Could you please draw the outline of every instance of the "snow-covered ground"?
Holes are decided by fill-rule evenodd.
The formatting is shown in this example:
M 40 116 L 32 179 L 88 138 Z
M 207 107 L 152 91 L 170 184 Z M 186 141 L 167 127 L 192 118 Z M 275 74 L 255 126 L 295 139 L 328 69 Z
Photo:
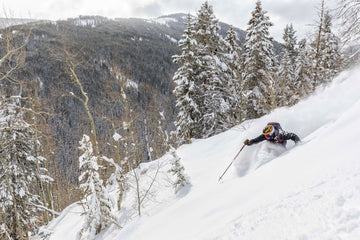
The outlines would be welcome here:
M 135 195 L 131 187 L 125 196 L 122 209 L 118 214 L 123 230 L 113 226 L 99 235 L 97 239 L 156 240 L 183 240 L 238 239 L 261 240 L 265 239 L 328 240 L 336 239 L 353 240 L 360 240 L 360 68 L 341 73 L 330 86 L 319 90 L 312 96 L 289 108 L 281 108 L 262 118 L 250 121 L 213 137 L 182 146 L 177 151 L 192 184 L 175 195 L 166 172 L 170 167 L 168 155 L 157 161 L 142 165 L 140 171 L 145 181 L 149 181 L 160 166 L 160 172 L 149 197 L 144 203 L 141 217 L 137 216 L 134 204 Z M 279 121 L 284 130 L 298 134 L 303 142 L 295 147 L 290 141 L 287 146 L 288 150 L 276 158 L 265 153 L 271 148 L 268 143 L 246 146 L 224 177 L 222 181 L 218 182 L 220 176 L 242 146 L 245 139 L 258 136 L 268 121 Z M 51 239 L 74 239 L 82 224 L 81 207 L 72 204 L 46 228 L 53 232 Z

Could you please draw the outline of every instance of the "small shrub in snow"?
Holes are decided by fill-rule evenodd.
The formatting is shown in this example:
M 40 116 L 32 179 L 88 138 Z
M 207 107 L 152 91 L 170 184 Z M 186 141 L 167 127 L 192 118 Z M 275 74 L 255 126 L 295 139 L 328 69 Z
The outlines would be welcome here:
M 173 157 L 172 161 L 171 159 L 172 167 L 169 171 L 169 173 L 170 173 L 176 177 L 175 181 L 173 182 L 173 186 L 175 190 L 175 194 L 176 193 L 183 187 L 189 184 L 190 184 L 190 182 L 188 178 L 184 172 L 185 168 L 184 167 L 181 163 L 180 161 L 181 159 L 177 154 L 175 149 L 173 147 L 170 152 Z

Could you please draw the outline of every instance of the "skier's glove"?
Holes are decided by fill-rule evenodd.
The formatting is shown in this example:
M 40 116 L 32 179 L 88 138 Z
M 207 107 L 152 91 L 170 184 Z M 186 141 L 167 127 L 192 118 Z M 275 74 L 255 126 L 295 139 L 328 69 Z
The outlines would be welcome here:
M 250 141 L 251 140 L 247 139 L 244 141 L 244 145 L 250 145 Z

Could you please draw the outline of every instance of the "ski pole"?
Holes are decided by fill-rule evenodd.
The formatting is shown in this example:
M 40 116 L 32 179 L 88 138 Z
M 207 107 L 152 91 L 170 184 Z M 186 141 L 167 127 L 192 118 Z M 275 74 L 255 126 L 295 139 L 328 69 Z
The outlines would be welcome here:
M 232 161 L 221 176 L 220 177 L 218 181 L 220 181 L 230 167 L 235 160 L 246 145 L 244 144 L 237 154 L 236 155 Z

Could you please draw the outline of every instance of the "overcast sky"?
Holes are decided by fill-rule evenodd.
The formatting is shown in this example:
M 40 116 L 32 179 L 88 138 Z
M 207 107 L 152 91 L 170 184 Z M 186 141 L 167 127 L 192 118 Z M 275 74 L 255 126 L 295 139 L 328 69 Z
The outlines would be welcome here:
M 80 15 L 99 15 L 111 18 L 127 18 L 131 17 L 150 18 L 154 18 L 173 13 L 189 13 L 195 15 L 206 0 L 1 0 L 2 8 L 10 15 L 14 17 L 32 18 L 54 20 L 76 17 Z M 275 23 L 271 30 L 271 34 L 276 40 L 281 41 L 283 30 L 286 24 L 292 23 L 297 33 L 299 39 L 309 35 L 312 29 L 311 25 L 313 25 L 318 18 L 317 13 L 321 0 L 262 0 L 263 9 L 267 11 L 271 22 Z M 255 7 L 256 0 L 211 0 L 207 1 L 213 6 L 215 16 L 221 21 L 231 24 L 244 30 L 246 30 L 248 22 Z M 333 8 L 338 0 L 326 0 L 326 6 Z

